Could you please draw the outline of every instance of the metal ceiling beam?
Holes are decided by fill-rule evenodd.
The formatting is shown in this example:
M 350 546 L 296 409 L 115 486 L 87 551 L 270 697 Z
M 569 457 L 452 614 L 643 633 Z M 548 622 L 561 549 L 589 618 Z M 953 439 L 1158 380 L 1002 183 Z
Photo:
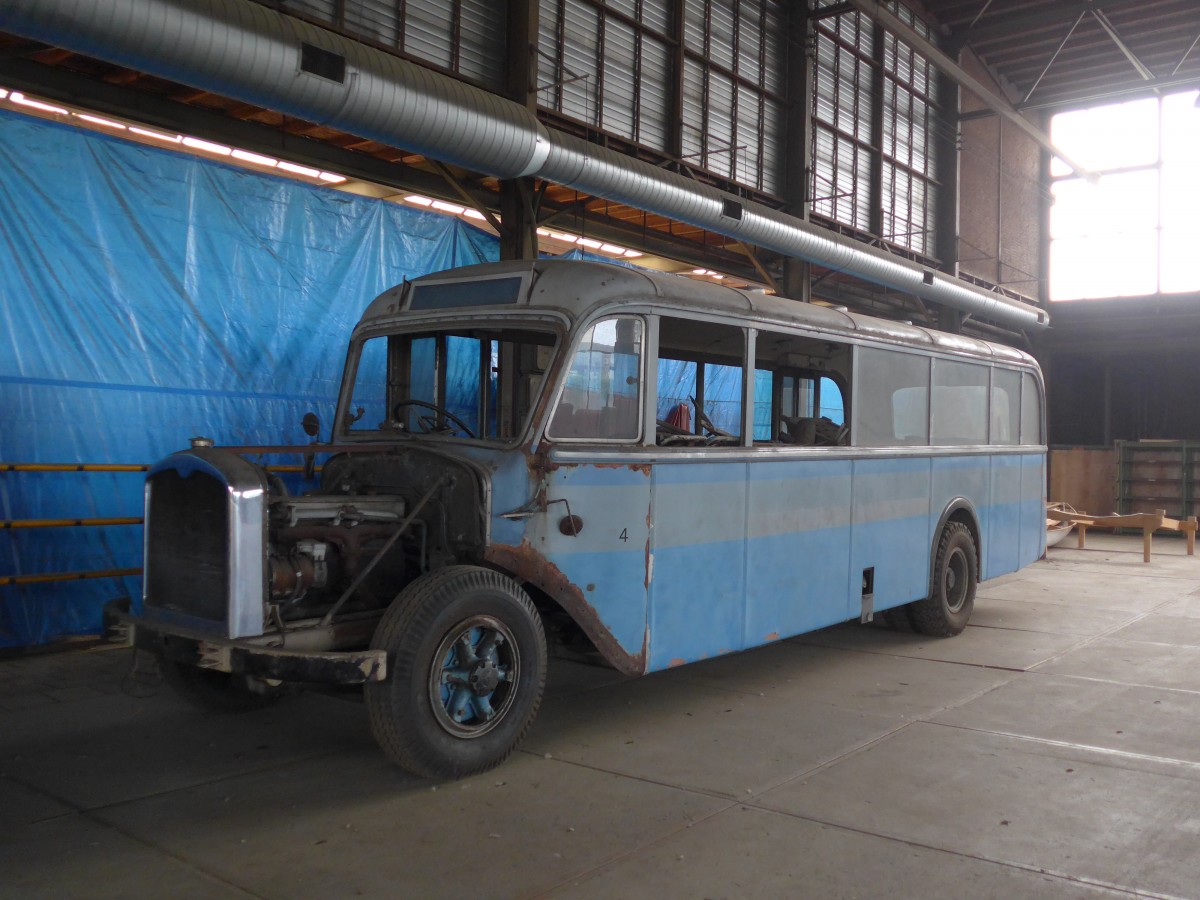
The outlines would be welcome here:
M 1120 97 L 1132 98 L 1156 95 L 1163 91 L 1178 89 L 1195 89 L 1200 79 L 1195 73 L 1190 75 L 1160 78 L 1149 81 L 1138 81 L 1116 86 L 1111 86 L 1068 94 L 1061 94 L 1043 98 L 1020 106 L 1020 110 L 1035 110 L 1065 108 L 1077 108 Z
M 1101 10 L 1093 8 L 1091 11 L 1093 16 L 1099 23 L 1105 32 L 1144 80 L 1153 80 L 1154 75 L 1141 61 L 1123 39 L 1106 15 Z
M 1052 6 L 1039 7 L 1032 11 L 1023 11 L 1020 4 L 1007 3 L 1001 8 L 993 8 L 987 16 L 987 23 L 980 23 L 978 18 L 968 26 L 961 26 L 956 32 L 965 32 L 967 40 L 974 46 L 1021 36 L 1033 30 L 1045 28 L 1053 29 L 1060 25 L 1066 26 L 1080 13 L 1086 13 L 1092 10 L 1128 5 L 1129 0 L 1060 0 Z
M 1022 99 L 1021 104 L 1028 102 L 1035 92 L 1043 79 L 1059 56 L 1080 23 L 1085 17 L 1086 13 L 1081 12 L 1075 20 L 1035 80 Z
M 942 50 L 884 7 L 878 0 L 849 0 L 851 5 L 885 28 L 902 41 L 924 56 L 938 69 L 975 95 L 999 114 L 1013 123 L 1046 150 L 1061 160 L 1078 175 L 1093 182 L 1095 176 L 1056 147 L 1045 132 L 1023 116 L 1016 106 L 969 73 Z

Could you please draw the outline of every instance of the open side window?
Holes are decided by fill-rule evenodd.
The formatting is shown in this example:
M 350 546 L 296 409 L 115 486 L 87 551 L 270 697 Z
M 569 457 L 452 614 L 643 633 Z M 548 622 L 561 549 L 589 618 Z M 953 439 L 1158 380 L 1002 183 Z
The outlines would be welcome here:
M 848 383 L 845 373 L 849 371 L 849 347 L 835 342 L 771 331 L 758 331 L 755 344 L 754 409 L 754 444 L 772 443 L 807 446 L 844 446 L 850 442 L 844 389 Z
M 743 418 L 745 330 L 726 324 L 664 316 L 659 321 L 656 409 L 656 443 L 661 447 L 736 446 L 742 443 Z

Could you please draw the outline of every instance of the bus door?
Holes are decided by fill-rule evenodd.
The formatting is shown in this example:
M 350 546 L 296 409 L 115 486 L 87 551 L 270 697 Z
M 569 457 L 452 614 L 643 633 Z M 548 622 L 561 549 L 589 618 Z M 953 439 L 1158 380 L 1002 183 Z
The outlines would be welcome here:
M 639 317 L 621 316 L 601 320 L 583 334 L 571 362 L 546 435 L 552 444 L 544 484 L 545 513 L 530 522 L 529 541 L 583 594 L 583 617 L 594 616 L 601 632 L 609 632 L 630 664 L 636 660 L 644 672 L 647 641 L 647 586 L 649 582 L 651 486 L 650 466 L 632 450 L 641 441 L 644 325 Z

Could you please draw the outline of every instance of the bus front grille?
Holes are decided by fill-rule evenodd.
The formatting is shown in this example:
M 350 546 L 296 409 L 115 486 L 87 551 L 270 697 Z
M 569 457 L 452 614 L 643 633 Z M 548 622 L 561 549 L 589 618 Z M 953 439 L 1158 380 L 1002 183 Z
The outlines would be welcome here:
M 155 609 L 226 625 L 228 618 L 230 571 L 229 494 L 226 484 L 198 470 L 185 477 L 169 468 L 155 474 L 149 479 L 146 527 L 145 602 L 148 609 Z

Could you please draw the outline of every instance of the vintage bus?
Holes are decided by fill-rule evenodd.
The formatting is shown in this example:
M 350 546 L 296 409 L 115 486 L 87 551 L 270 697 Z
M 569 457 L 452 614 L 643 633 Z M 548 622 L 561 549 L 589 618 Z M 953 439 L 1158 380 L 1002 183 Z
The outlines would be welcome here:
M 590 262 L 538 261 L 490 264 L 431 275 L 389 290 L 372 302 L 352 336 L 330 443 L 299 448 L 324 460 L 316 490 L 294 494 L 251 457 L 281 448 L 214 448 L 205 441 L 154 466 L 148 478 L 145 594 L 142 613 L 113 612 L 133 642 L 158 654 L 165 679 L 197 703 L 228 708 L 269 703 L 287 682 L 364 684 L 371 729 L 390 758 L 423 776 L 458 777 L 499 764 L 523 736 L 540 706 L 548 643 L 595 652 L 622 673 L 643 674 L 761 645 L 848 620 L 866 621 L 879 614 L 930 635 L 954 635 L 966 627 L 979 580 L 1017 571 L 1045 552 L 1045 460 L 1042 375 L 1031 356 L 1007 346 L 670 275 Z

